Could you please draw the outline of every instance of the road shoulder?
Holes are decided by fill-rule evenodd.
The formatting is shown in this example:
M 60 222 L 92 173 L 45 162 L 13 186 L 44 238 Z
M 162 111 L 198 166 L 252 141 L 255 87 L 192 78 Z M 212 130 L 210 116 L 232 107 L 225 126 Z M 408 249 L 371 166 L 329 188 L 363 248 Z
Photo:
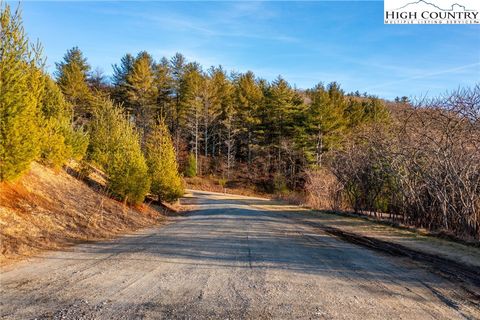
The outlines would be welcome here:
M 306 209 L 296 206 L 289 205 L 276 201 L 270 201 L 255 206 L 260 209 L 274 211 L 282 215 L 290 217 L 300 223 L 306 224 L 346 241 L 378 251 L 397 256 L 409 258 L 413 262 L 424 268 L 461 283 L 463 288 L 472 294 L 476 300 L 480 301 L 478 290 L 480 286 L 480 248 L 463 244 L 448 240 L 422 234 L 401 228 L 397 228 L 365 219 L 338 214 Z

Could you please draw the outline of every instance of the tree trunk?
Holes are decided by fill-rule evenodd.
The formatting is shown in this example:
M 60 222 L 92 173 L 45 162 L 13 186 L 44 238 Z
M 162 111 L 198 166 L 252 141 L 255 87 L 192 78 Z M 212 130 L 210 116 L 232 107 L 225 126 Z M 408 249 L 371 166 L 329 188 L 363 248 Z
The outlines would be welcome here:
M 322 159 L 323 142 L 323 138 L 321 130 L 319 130 L 318 133 L 317 137 L 316 152 L 316 165 L 319 166 L 321 165 Z
M 199 126 L 198 114 L 198 110 L 196 108 L 195 115 L 195 160 L 196 170 L 198 173 L 198 138 L 199 130 L 198 126 Z
M 205 139 L 204 145 L 205 143 L 204 147 L 205 157 L 209 156 L 208 155 L 208 116 L 209 104 L 207 101 L 205 104 L 204 124 L 204 141 Z
M 248 138 L 247 142 L 248 156 L 248 164 L 251 164 L 251 130 L 252 129 L 248 128 Z

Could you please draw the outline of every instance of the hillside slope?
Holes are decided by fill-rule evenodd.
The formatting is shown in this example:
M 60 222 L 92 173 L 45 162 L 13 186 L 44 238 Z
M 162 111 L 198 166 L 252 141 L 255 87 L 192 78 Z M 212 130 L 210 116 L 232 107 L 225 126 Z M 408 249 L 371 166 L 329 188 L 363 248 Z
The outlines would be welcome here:
M 0 188 L 0 264 L 2 264 L 33 255 L 44 249 L 53 249 L 80 242 L 110 238 L 117 234 L 160 223 L 165 221 L 165 213 L 160 208 L 155 209 L 146 205 L 135 208 L 129 207 L 96 191 L 83 182 L 73 177 L 63 170 L 56 172 L 37 163 L 32 163 L 30 172 L 14 183 L 1 183 Z

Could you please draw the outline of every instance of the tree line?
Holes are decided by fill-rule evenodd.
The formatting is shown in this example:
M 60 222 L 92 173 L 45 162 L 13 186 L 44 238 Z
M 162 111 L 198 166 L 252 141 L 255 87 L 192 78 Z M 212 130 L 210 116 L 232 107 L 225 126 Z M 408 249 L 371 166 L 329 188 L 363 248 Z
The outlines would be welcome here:
M 69 49 L 51 77 L 45 72 L 41 52 L 26 39 L 18 13 L 12 14 L 6 5 L 2 12 L 2 47 L 1 54 L 2 108 L 2 181 L 14 178 L 26 170 L 30 161 L 37 159 L 58 166 L 74 156 L 96 164 L 106 171 L 112 191 L 128 202 L 139 203 L 148 191 L 169 202 L 180 196 L 183 189 L 181 176 L 214 175 L 227 184 L 237 182 L 248 184 L 264 192 L 283 193 L 298 191 L 324 208 L 349 209 L 435 230 L 440 229 L 462 236 L 480 237 L 479 200 L 479 85 L 435 99 L 413 103 L 406 96 L 387 101 L 366 93 L 345 92 L 337 82 L 321 83 L 307 90 L 295 88 L 281 76 L 270 82 L 250 72 L 229 72 L 220 66 L 205 68 L 179 53 L 156 60 L 146 51 L 124 55 L 113 67 L 113 75 L 109 77 L 91 67 L 82 51 L 76 47 Z
M 335 81 L 327 85 L 320 84 L 309 90 L 297 90 L 281 77 L 270 82 L 258 77 L 251 71 L 244 73 L 228 72 L 220 66 L 203 69 L 197 62 L 188 62 L 184 56 L 178 53 L 170 59 L 164 58 L 156 61 L 145 50 L 136 55 L 126 54 L 118 64 L 113 65 L 114 72 L 111 83 L 100 78 L 92 79 L 86 59 L 78 48 L 71 48 L 57 67 L 57 79 L 67 98 L 77 107 L 75 122 L 84 123 L 90 116 L 84 100 L 93 83 L 96 92 L 107 96 L 123 108 L 138 131 L 142 145 L 158 119 L 163 119 L 169 128 L 179 160 L 185 174 L 214 174 L 229 179 L 243 177 L 267 191 L 277 191 L 282 188 L 302 188 L 304 181 L 304 170 L 309 166 L 322 164 L 322 154 L 340 144 L 341 136 L 362 124 L 387 120 L 389 116 L 383 101 L 373 96 L 345 93 Z M 82 83 L 83 89 L 78 91 L 78 83 Z M 70 96 L 68 92 L 83 93 Z

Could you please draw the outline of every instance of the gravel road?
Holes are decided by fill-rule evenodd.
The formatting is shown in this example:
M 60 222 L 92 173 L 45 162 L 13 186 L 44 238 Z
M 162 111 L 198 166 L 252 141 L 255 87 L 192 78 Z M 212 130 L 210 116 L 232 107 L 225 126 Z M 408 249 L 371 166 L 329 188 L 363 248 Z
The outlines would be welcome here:
M 454 282 L 424 269 L 421 265 L 406 258 L 394 257 L 343 241 L 318 229 L 261 207 L 267 200 L 201 192 L 194 192 L 192 197 L 185 199 L 187 205 L 195 205 L 195 210 L 185 216 L 173 218 L 171 223 L 157 228 L 151 228 L 110 241 L 77 245 L 66 250 L 53 252 L 3 268 L 0 280 L 0 318 L 7 319 L 280 319 L 480 319 L 480 305 Z

